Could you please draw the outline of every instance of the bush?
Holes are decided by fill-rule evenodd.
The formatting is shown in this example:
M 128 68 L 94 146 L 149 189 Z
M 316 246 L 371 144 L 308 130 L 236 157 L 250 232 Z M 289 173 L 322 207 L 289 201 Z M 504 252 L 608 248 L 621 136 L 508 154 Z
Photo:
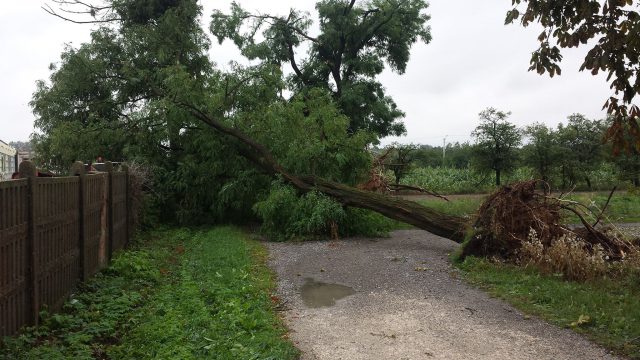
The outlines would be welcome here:
M 369 210 L 344 207 L 333 199 L 317 191 L 312 191 L 300 196 L 295 188 L 280 182 L 274 182 L 267 198 L 254 206 L 254 210 L 262 222 L 261 231 L 272 240 L 279 241 L 307 238 L 316 239 L 325 237 L 348 236 L 385 236 L 389 231 L 403 227 L 401 223 Z
M 277 181 L 272 184 L 270 192 L 266 199 L 255 204 L 253 208 L 262 221 L 261 231 L 272 239 L 278 241 L 288 240 L 305 236 L 315 237 L 329 234 L 330 231 L 335 230 L 337 225 L 346 219 L 346 213 L 342 206 L 334 200 L 315 190 L 298 197 L 296 189 Z

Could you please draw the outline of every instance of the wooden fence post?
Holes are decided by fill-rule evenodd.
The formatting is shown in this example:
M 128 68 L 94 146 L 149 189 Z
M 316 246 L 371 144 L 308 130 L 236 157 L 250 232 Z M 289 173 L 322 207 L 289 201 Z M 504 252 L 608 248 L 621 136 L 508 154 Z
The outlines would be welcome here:
M 79 273 L 79 277 L 81 281 L 85 281 L 89 278 L 88 262 L 86 228 L 85 219 L 86 221 L 87 210 L 85 205 L 86 201 L 85 197 L 86 189 L 86 182 L 85 167 L 83 161 L 77 161 L 72 164 L 70 172 L 70 176 L 79 176 L 79 239 L 78 245 L 79 251 L 79 262 L 80 266 Z
M 113 165 L 111 161 L 107 161 L 105 164 L 105 172 L 107 172 L 107 217 L 108 239 L 107 243 L 108 257 L 108 261 L 110 262 L 112 258 L 113 250 L 114 225 L 113 220 L 113 199 L 114 195 L 113 186 Z
M 30 322 L 37 326 L 39 322 L 39 312 L 40 308 L 39 291 L 37 284 L 38 270 L 38 250 L 35 241 L 35 179 L 37 175 L 37 171 L 35 165 L 30 161 L 27 160 L 20 163 L 19 170 L 20 178 L 24 178 L 28 179 L 27 196 L 28 226 L 27 244 L 28 262 L 27 274 L 28 282 L 28 297 L 30 312 Z

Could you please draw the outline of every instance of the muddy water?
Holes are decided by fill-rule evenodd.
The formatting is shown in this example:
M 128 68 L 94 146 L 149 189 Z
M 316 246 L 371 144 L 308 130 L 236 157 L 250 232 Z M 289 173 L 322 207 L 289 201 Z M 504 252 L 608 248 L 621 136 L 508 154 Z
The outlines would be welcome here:
M 328 307 L 335 305 L 336 301 L 345 297 L 355 294 L 355 291 L 350 287 L 338 284 L 318 282 L 311 278 L 306 278 L 305 282 L 301 288 L 301 296 L 306 306 L 311 308 Z

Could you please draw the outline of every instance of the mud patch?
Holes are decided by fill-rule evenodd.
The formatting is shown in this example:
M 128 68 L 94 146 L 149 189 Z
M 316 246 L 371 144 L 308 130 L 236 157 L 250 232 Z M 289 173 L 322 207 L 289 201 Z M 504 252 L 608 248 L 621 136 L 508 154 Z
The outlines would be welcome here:
M 344 285 L 327 283 L 317 282 L 312 278 L 305 278 L 305 282 L 301 288 L 301 296 L 304 303 L 307 307 L 311 308 L 330 307 L 335 305 L 336 301 L 356 293 L 352 288 Z

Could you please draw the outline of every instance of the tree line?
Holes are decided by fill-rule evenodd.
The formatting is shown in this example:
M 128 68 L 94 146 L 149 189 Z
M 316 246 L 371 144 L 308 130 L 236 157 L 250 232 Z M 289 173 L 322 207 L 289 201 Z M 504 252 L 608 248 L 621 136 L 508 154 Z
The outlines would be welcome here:
M 560 123 L 554 128 L 542 123 L 536 123 L 520 128 L 508 121 L 511 113 L 489 108 L 479 114 L 480 123 L 471 134 L 473 141 L 469 142 L 447 144 L 444 150 L 441 146 L 391 143 L 392 152 L 387 162 L 387 167 L 394 175 L 394 179 L 398 184 L 413 167 L 452 167 L 461 169 L 470 168 L 479 172 L 492 172 L 495 176 L 495 185 L 501 185 L 503 176 L 522 166 L 531 168 L 536 177 L 545 181 L 556 189 L 570 189 L 577 186 L 587 189 L 592 189 L 591 173 L 608 164 L 616 173 L 611 176 L 635 187 L 640 186 L 640 153 L 637 148 L 631 147 L 628 151 L 615 154 L 610 143 L 604 141 L 607 131 L 613 122 L 611 118 L 594 120 L 586 118 L 583 114 L 573 114 L 568 117 L 566 124 Z

